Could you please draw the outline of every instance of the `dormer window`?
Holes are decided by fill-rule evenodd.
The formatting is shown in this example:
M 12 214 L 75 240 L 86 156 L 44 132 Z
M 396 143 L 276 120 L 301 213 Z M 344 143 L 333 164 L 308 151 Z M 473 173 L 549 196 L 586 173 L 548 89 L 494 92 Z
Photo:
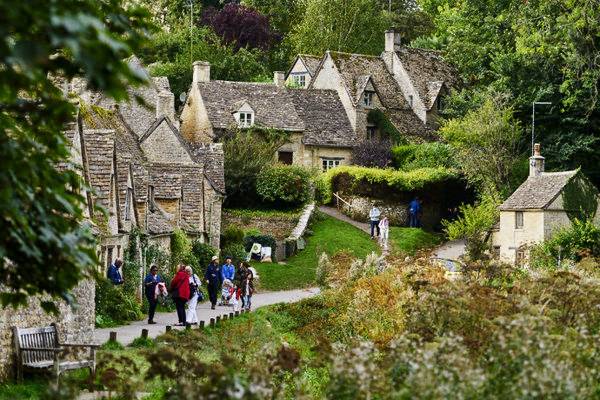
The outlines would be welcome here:
M 292 76 L 294 86 L 304 88 L 306 85 L 306 75 L 304 74 L 296 74 Z
M 364 106 L 369 107 L 371 107 L 373 104 L 374 92 L 372 91 L 365 91 L 363 94 L 363 102 Z
M 254 118 L 253 113 L 249 112 L 239 112 L 239 116 L 238 125 L 241 128 L 246 128 L 252 126 L 254 122 Z

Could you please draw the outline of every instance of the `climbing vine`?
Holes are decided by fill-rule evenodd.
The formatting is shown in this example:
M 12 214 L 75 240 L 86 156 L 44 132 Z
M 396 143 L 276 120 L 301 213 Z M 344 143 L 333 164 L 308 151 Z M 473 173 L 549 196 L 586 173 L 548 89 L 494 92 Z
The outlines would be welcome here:
M 367 115 L 367 122 L 375 125 L 378 129 L 380 133 L 383 138 L 389 137 L 395 144 L 404 144 L 408 143 L 406 139 L 402 134 L 391 122 L 384 112 L 378 109 L 371 109 Z

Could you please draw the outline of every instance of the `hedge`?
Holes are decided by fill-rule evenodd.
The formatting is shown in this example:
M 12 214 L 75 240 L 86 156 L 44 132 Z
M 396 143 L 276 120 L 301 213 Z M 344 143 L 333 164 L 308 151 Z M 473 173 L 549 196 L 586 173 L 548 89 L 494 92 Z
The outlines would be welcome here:
M 351 185 L 355 187 L 360 184 L 381 185 L 390 190 L 405 192 L 409 192 L 421 190 L 425 188 L 429 185 L 439 184 L 447 181 L 458 180 L 459 176 L 457 171 L 440 167 L 436 168 L 422 168 L 409 171 L 400 171 L 392 169 L 383 169 L 352 166 L 341 166 L 332 169 L 321 175 L 318 187 L 321 191 L 320 196 L 321 201 L 325 204 L 330 203 L 333 199 L 334 181 L 344 177 L 349 180 Z
M 297 206 L 301 205 L 307 202 L 311 198 L 310 175 L 308 171 L 301 167 L 290 165 L 276 165 L 271 167 L 263 169 L 257 177 L 256 189 L 259 196 L 265 201 L 270 203 Z

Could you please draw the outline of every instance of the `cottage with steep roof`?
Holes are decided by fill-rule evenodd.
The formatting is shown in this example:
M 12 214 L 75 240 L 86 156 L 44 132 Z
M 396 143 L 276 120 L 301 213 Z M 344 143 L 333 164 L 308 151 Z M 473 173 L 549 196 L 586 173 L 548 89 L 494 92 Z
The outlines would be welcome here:
M 349 164 L 352 149 L 357 139 L 336 92 L 329 90 L 304 90 L 285 87 L 284 72 L 275 71 L 273 83 L 236 82 L 215 80 L 210 80 L 210 64 L 196 61 L 193 65 L 194 77 L 181 117 L 181 130 L 186 140 L 193 146 L 221 141 L 226 134 L 236 129 L 246 129 L 254 126 L 285 131 L 290 134 L 290 142 L 280 148 L 276 157 L 282 163 L 327 169 L 342 164 Z
M 499 230 L 493 234 L 493 245 L 496 253 L 503 261 L 520 264 L 527 260 L 529 247 L 548 239 L 560 228 L 570 226 L 575 218 L 583 219 L 590 218 L 600 225 L 600 197 L 598 191 L 579 169 L 570 171 L 554 172 L 544 172 L 545 161 L 540 152 L 540 145 L 536 143 L 534 154 L 530 159 L 530 173 L 527 179 L 505 202 L 500 205 L 500 217 Z
M 308 87 L 321 61 L 322 57 L 305 54 L 299 54 L 294 61 L 285 76 L 285 82 L 289 87 L 302 88 Z

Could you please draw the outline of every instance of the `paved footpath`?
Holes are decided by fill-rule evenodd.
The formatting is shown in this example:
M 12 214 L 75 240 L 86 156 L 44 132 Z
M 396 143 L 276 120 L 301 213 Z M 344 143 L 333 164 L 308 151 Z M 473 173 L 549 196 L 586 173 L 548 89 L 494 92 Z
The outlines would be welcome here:
M 433 254 L 434 257 L 451 260 L 457 260 L 466 253 L 466 242 L 463 240 L 452 240 L 454 241 L 449 241 L 436 248 Z
M 184 329 L 180 327 L 173 326 L 177 323 L 177 317 L 175 312 L 169 313 L 156 313 L 155 318 L 156 324 L 152 325 L 148 325 L 146 320 L 134 322 L 128 325 L 110 328 L 96 329 L 94 333 L 94 342 L 101 344 L 109 340 L 109 332 L 113 331 L 117 333 L 117 340 L 123 344 L 130 344 L 133 340 L 141 335 L 141 330 L 145 328 L 149 330 L 149 337 L 154 338 L 164 333 L 167 325 L 171 325 L 175 329 Z M 263 306 L 281 303 L 289 303 L 298 301 L 315 295 L 319 293 L 319 288 L 308 288 L 295 290 L 272 292 L 256 293 L 252 298 L 252 303 L 253 309 Z M 217 306 L 215 310 L 210 310 L 210 303 L 207 301 L 198 305 L 197 310 L 199 320 L 204 320 L 207 326 L 211 318 L 228 314 L 233 311 L 232 307 L 222 306 Z

